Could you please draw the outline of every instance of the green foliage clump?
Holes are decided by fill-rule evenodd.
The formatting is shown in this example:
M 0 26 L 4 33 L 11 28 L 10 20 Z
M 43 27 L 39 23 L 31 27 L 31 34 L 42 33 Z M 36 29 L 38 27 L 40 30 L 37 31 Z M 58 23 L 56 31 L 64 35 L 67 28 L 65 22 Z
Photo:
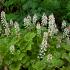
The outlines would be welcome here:
M 42 39 L 42 36 L 37 35 L 37 31 L 34 27 L 30 29 L 28 28 L 26 28 L 20 29 L 20 33 L 19 31 L 20 34 L 15 35 L 15 33 L 8 36 L 4 35 L 1 35 L 0 38 L 0 68 L 1 70 L 5 70 L 6 67 L 8 69 L 6 70 L 10 69 L 8 70 L 21 70 L 19 69 L 23 70 L 24 67 L 24 69 L 33 70 L 54 70 L 58 69 L 62 70 L 66 69 L 64 70 L 70 69 L 69 64 L 70 66 L 70 44 L 68 44 L 64 41 L 65 39 L 62 41 L 61 41 L 60 45 L 62 46 L 58 47 L 57 46 L 58 42 L 59 44 L 59 40 L 57 39 L 59 39 L 61 35 L 60 36 L 56 35 L 52 36 L 54 37 L 49 37 L 48 40 L 48 47 L 46 53 L 45 51 L 45 56 L 41 59 L 37 58 L 39 51 L 40 47 L 39 47 L 41 43 Z
M 7 11 L 7 16 L 8 16 L 7 20 L 9 20 L 9 18 L 11 18 L 15 20 L 17 20 L 22 23 L 21 21 L 23 18 L 23 16 L 26 16 L 28 14 L 34 15 L 32 14 L 37 13 L 38 13 L 40 17 L 44 11 L 45 12 L 48 14 L 50 14 L 52 11 L 55 15 L 57 20 L 60 20 L 57 22 L 58 26 L 60 22 L 61 23 L 62 20 L 65 19 L 69 22 L 70 22 L 69 17 L 70 10 L 69 12 L 70 6 L 69 8 L 70 4 L 69 0 L 64 0 L 66 1 L 62 0 L 52 0 L 54 1 L 50 0 L 38 0 L 40 1 L 36 0 L 17 0 L 19 1 L 15 0 L 10 1 L 12 0 L 2 0 L 0 5 L 2 6 L 0 7 L 2 12 L 3 9 L 6 13 Z

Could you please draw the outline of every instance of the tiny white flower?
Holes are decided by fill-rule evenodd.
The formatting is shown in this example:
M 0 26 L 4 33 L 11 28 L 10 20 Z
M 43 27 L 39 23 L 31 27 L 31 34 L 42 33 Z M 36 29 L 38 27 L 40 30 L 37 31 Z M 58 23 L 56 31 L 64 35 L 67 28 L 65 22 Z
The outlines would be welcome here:
M 47 25 L 47 17 L 45 13 L 43 13 L 42 19 L 42 23 L 43 27 L 45 25 Z
M 27 27 L 31 26 L 31 16 L 29 14 L 28 16 L 24 18 L 24 26 Z
M 36 34 L 41 36 L 41 27 L 40 23 L 37 23 L 36 28 L 37 32 L 38 33 Z
M 37 18 L 38 18 L 36 14 L 34 14 L 33 19 L 33 24 L 36 24 Z
M 46 50 L 47 52 L 48 45 L 47 41 L 48 37 L 48 33 L 46 32 L 44 32 L 43 38 L 42 42 L 40 46 L 39 55 L 38 54 L 39 58 L 43 58 L 45 55 Z
M 6 19 L 5 14 L 5 12 L 3 10 L 1 13 L 1 19 L 4 18 L 2 19 Z
M 3 26 L 4 30 L 5 28 L 4 32 L 5 30 L 5 35 L 7 35 L 8 36 L 10 32 L 9 25 L 6 20 L 5 13 L 3 10 L 1 13 L 1 22 Z
M 52 59 L 52 54 L 48 54 L 47 56 L 47 60 L 49 63 Z
M 20 30 L 18 22 L 15 21 L 14 26 L 16 34 L 19 34 Z
M 48 39 L 48 33 L 46 32 L 44 32 L 43 38 Z
M 10 21 L 10 26 L 13 26 L 14 25 L 12 19 Z
M 3 10 L 1 13 L 1 22 L 3 25 L 7 24 L 6 17 L 5 16 L 5 12 Z
M 62 23 L 62 28 L 66 27 L 66 21 L 64 19 Z
M 60 48 L 61 47 L 59 42 L 56 46 L 56 48 Z
M 49 23 L 48 30 L 49 36 L 54 36 L 52 35 L 57 34 L 58 30 L 56 24 L 55 23 L 55 19 L 53 14 L 52 13 L 49 17 L 49 20 L 48 25 Z
M 8 36 L 9 36 L 10 31 L 9 27 L 7 28 L 5 28 L 5 35 Z
M 31 16 L 29 15 L 28 14 L 27 19 L 29 19 L 30 23 L 31 21 Z
M 67 36 L 68 36 L 69 32 L 70 31 L 66 28 L 65 27 L 63 34 L 63 38 Z
M 49 22 L 51 20 L 55 21 L 55 19 L 53 13 L 49 16 Z
M 13 55 L 15 51 L 15 49 L 14 45 L 11 45 L 10 47 L 10 51 Z
M 37 22 L 36 29 L 41 29 L 41 25 L 38 23 Z

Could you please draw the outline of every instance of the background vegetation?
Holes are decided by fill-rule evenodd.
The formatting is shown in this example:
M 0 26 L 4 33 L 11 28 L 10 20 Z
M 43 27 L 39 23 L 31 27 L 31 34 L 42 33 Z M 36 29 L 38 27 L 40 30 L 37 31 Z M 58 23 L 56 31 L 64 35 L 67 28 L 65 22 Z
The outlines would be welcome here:
M 2 10 L 6 12 L 1 12 L 3 13 L 0 23 L 5 25 L 0 26 L 1 31 L 0 36 L 0 70 L 70 70 L 70 35 L 68 35 L 63 38 L 63 32 L 60 33 L 61 29 L 62 21 L 65 20 L 67 21 L 64 23 L 70 24 L 70 0 L 0 0 L 0 13 Z M 40 49 L 39 45 L 40 46 L 43 39 L 43 33 L 46 32 L 49 34 L 47 31 L 49 30 L 48 25 L 44 26 L 40 26 L 40 24 L 39 23 L 39 27 L 35 26 L 38 24 L 34 25 L 31 18 L 29 25 L 28 23 L 28 27 L 24 26 L 23 21 L 22 21 L 24 17 L 26 17 L 28 14 L 33 18 L 32 16 L 36 13 L 38 17 L 38 21 L 41 21 L 41 18 L 44 12 L 45 12 L 48 17 L 52 12 L 54 15 L 56 24 L 60 31 L 58 31 L 58 33 L 53 35 L 51 38 L 49 35 L 48 39 L 48 46 L 49 46 L 45 52 L 45 56 L 41 59 L 37 58 Z M 7 30 L 8 27 L 11 32 L 10 31 L 9 35 L 5 35 L 5 29 L 7 32 L 8 28 Z M 11 23 L 14 23 L 12 24 L 14 25 L 10 26 L 10 19 L 14 20 Z M 38 29 L 39 35 L 37 35 L 37 28 L 41 28 L 40 30 Z M 17 22 L 14 21 L 18 21 L 20 25 L 19 26 Z M 67 28 L 67 25 L 63 28 L 63 29 Z M 6 13 L 6 17 L 5 19 L 5 14 Z M 6 23 L 9 22 L 9 24 Z M 5 28 L 2 27 L 6 26 L 5 27 Z M 54 29 L 53 33 L 55 31 Z M 13 46 L 12 47 L 12 48 L 9 47 Z M 48 19 L 50 22 L 49 18 Z M 53 20 L 54 22 L 54 17 Z M 7 18 L 7 22 L 6 20 Z
M 43 12 L 46 12 L 47 15 L 51 13 L 52 12 L 53 12 L 57 21 L 56 22 L 58 26 L 59 29 L 61 24 L 61 23 L 63 19 L 66 19 L 68 23 L 69 21 L 70 23 L 70 18 L 69 20 L 70 16 L 70 0 L 0 0 L 0 13 L 3 9 L 7 14 L 6 13 L 7 20 L 14 19 L 12 20 L 16 20 L 20 22 L 21 22 L 22 25 L 22 22 L 21 21 L 23 18 L 24 17 L 29 14 L 32 15 L 35 13 L 38 13 L 39 16 L 41 16 Z

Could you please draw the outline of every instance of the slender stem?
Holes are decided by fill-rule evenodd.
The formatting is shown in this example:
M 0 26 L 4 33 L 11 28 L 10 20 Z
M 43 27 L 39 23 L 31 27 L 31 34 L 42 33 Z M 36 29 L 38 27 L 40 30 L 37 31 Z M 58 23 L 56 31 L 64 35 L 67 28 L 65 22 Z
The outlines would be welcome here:
M 6 64 L 4 67 L 4 70 L 8 70 L 8 68 Z

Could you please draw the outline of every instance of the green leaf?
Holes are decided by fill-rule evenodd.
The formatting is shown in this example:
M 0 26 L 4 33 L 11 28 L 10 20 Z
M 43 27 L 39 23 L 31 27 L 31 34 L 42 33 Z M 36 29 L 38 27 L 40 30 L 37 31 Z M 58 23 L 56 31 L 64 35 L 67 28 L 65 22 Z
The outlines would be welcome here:
M 70 51 L 70 45 L 68 44 L 62 43 L 62 45 L 61 46 L 66 50 Z
M 10 14 L 6 14 L 6 17 L 9 22 L 10 19 L 15 20 L 16 20 L 16 17 L 17 19 L 19 15 L 17 15 L 13 13 L 8 13 Z
M 10 70 L 19 70 L 20 68 L 20 64 L 21 66 L 20 62 L 15 62 L 9 66 Z
M 51 62 L 52 63 L 51 66 L 54 67 L 59 67 L 63 65 L 65 63 L 61 60 L 56 58 L 53 58 Z
M 43 70 L 45 67 L 46 66 L 44 62 L 42 61 L 37 61 L 36 64 L 33 65 L 33 68 L 37 70 Z
M 66 61 L 70 62 L 70 52 L 69 54 L 65 53 L 63 53 L 62 58 L 68 60 Z
M 24 39 L 27 41 L 32 41 L 32 40 L 35 36 L 36 34 L 33 32 L 27 32 L 29 33 L 25 34 Z
M 7 1 L 3 4 L 7 7 L 8 7 L 13 4 L 15 0 L 9 0 Z

